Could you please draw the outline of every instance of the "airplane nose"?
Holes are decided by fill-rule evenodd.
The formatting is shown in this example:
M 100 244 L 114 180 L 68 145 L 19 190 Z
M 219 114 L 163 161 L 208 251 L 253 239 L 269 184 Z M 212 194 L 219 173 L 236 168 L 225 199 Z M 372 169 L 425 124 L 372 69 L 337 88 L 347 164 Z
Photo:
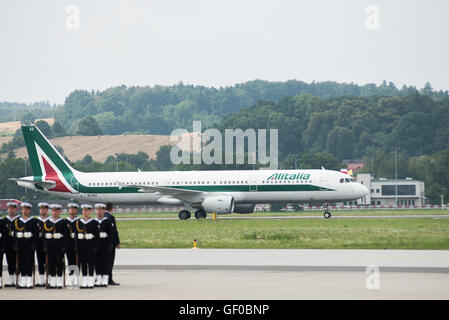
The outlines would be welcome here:
M 364 197 L 368 195 L 369 193 L 369 189 L 365 186 L 361 184 L 360 185 L 360 191 L 361 197 Z

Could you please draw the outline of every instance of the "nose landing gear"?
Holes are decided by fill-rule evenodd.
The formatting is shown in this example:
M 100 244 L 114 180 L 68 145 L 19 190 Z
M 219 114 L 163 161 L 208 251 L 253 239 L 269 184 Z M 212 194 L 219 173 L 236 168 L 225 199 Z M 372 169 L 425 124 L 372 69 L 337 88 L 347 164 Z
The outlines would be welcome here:
M 325 219 L 329 219 L 331 218 L 331 214 L 329 210 L 329 203 L 326 203 L 325 210 L 323 215 Z

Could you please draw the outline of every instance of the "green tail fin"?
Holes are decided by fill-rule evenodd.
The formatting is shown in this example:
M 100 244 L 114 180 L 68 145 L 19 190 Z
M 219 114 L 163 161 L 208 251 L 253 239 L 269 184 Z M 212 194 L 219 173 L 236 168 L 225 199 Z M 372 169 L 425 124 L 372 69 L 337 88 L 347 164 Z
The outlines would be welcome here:
M 41 178 L 48 170 L 49 163 L 53 170 L 56 168 L 60 173 L 68 178 L 68 176 L 72 176 L 75 171 L 49 141 L 36 126 L 30 125 L 32 126 L 22 126 L 22 130 L 28 154 L 33 174 L 37 179 Z

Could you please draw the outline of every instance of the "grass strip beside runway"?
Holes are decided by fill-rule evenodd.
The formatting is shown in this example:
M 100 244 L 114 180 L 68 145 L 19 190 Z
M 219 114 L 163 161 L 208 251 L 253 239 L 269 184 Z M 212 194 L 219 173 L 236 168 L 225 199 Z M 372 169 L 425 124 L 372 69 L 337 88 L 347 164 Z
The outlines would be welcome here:
M 193 244 L 193 239 L 197 239 L 199 248 L 280 248 L 340 249 L 449 249 L 449 219 L 417 218 L 399 219 L 331 219 L 307 220 L 303 219 L 283 220 L 264 220 L 260 219 L 242 220 L 192 220 L 188 221 L 174 220 L 134 221 L 119 221 L 118 224 L 122 246 L 126 248 L 191 248 Z
M 360 210 L 331 210 L 333 216 L 351 216 L 376 215 L 383 216 L 404 214 L 405 215 L 445 215 L 449 214 L 449 210 L 433 209 L 402 209 L 396 210 L 390 209 L 362 209 Z M 249 214 L 228 214 L 222 216 L 226 217 L 255 217 L 278 216 L 323 216 L 323 210 L 306 210 L 304 211 L 271 212 L 257 212 Z M 120 213 L 114 212 L 115 217 L 120 218 L 178 218 L 178 212 L 168 212 L 164 213 L 158 212 L 122 212 Z M 212 214 L 208 214 L 209 218 Z

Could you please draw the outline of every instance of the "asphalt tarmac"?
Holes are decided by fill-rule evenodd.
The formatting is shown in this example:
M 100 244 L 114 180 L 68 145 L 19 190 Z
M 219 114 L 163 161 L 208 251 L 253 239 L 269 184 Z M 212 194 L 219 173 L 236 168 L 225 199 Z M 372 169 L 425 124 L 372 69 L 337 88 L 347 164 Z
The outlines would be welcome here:
M 117 287 L 97 288 L 90 290 L 71 288 L 48 290 L 39 287 L 32 290 L 19 290 L 12 288 L 0 289 L 0 299 L 172 299 L 423 299 L 449 299 L 449 251 L 441 250 L 323 250 L 277 249 L 119 249 L 117 255 L 114 279 L 122 285 Z

